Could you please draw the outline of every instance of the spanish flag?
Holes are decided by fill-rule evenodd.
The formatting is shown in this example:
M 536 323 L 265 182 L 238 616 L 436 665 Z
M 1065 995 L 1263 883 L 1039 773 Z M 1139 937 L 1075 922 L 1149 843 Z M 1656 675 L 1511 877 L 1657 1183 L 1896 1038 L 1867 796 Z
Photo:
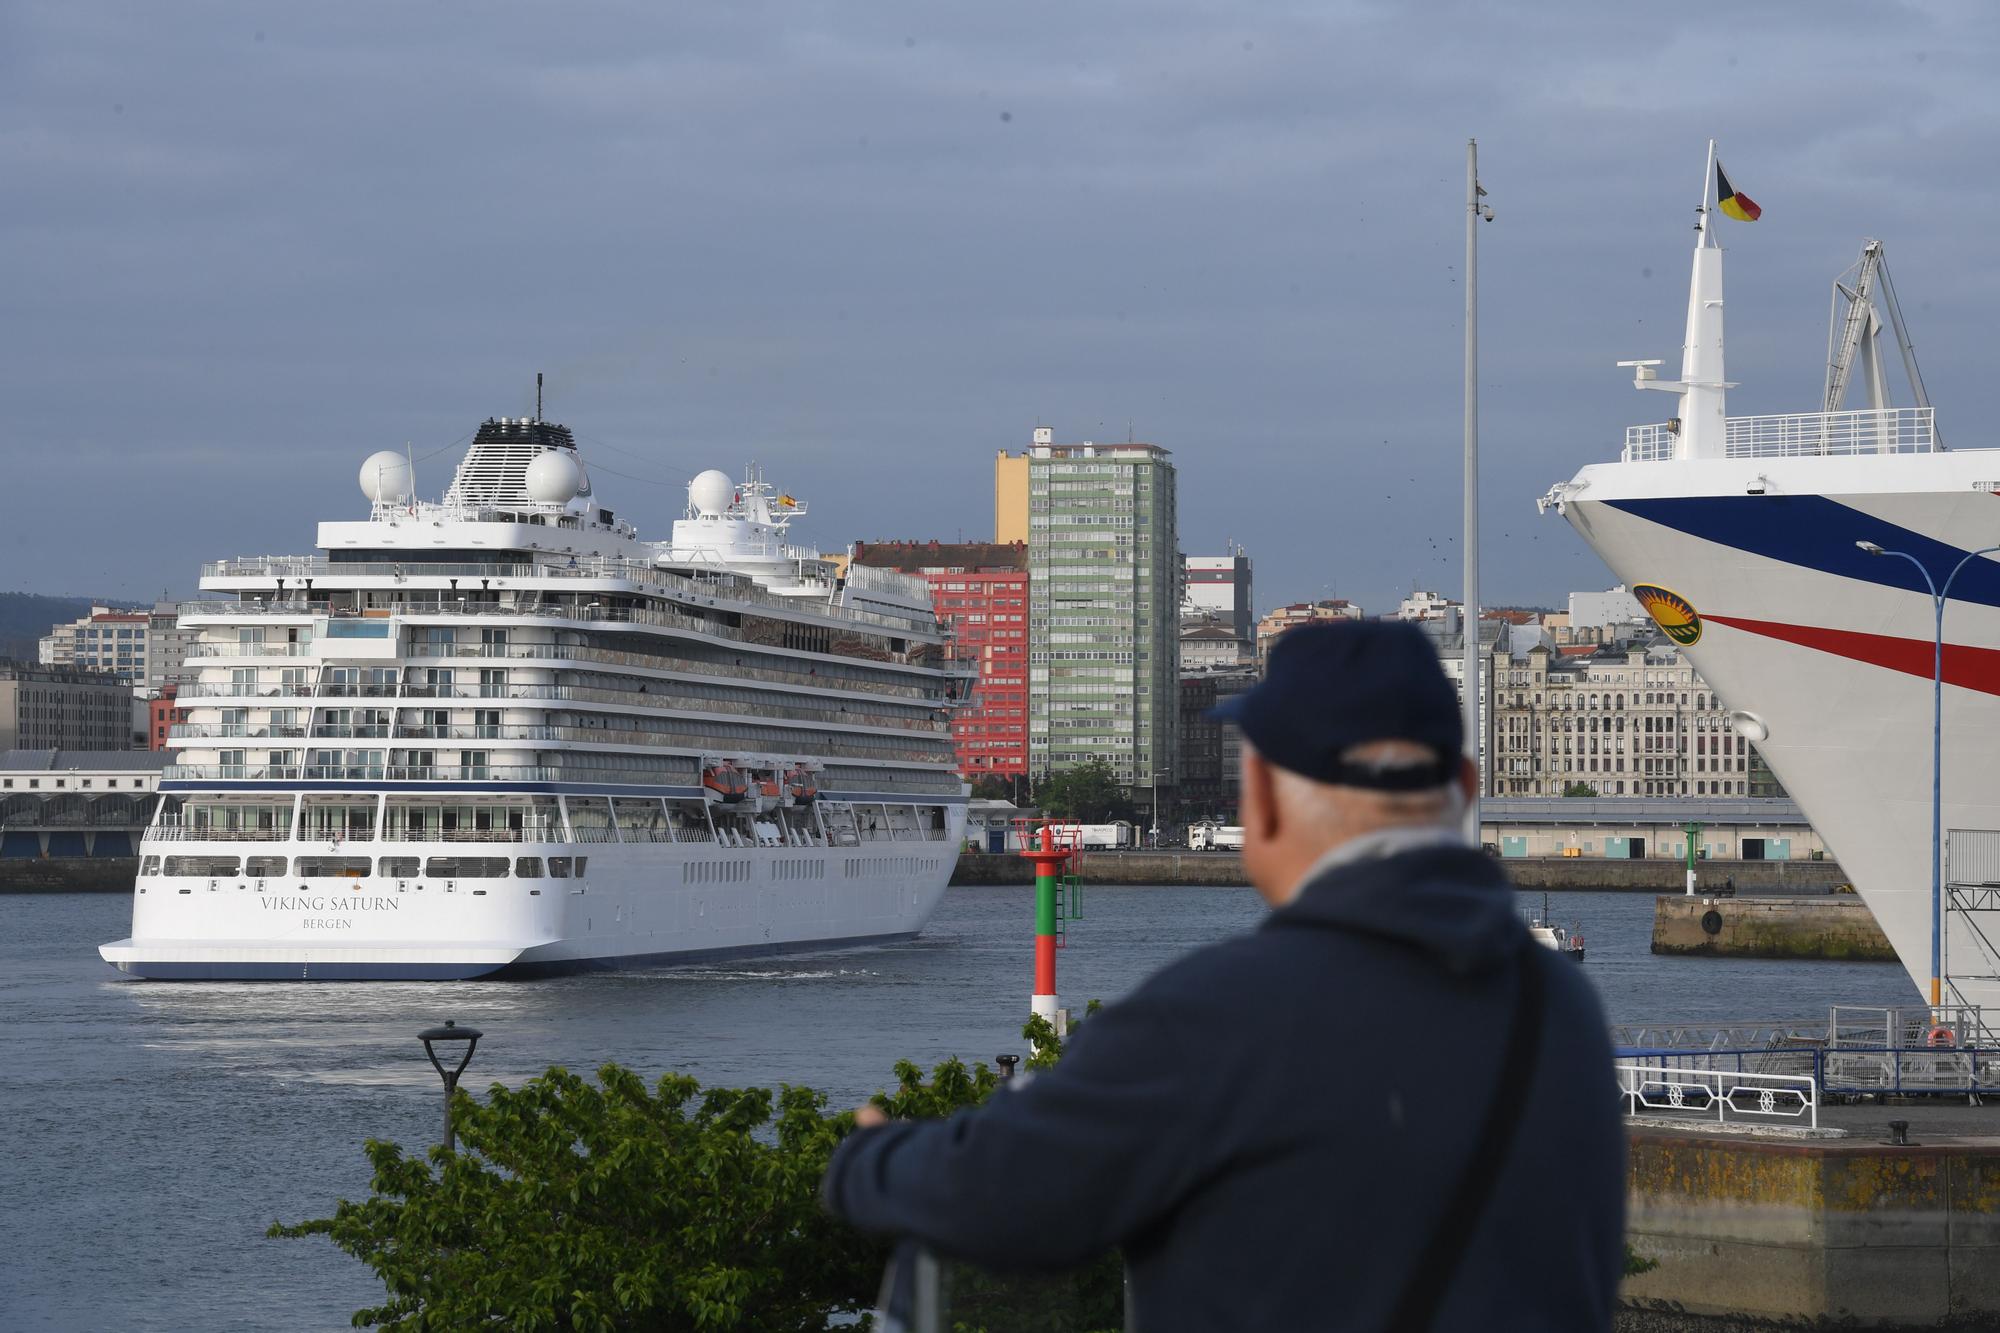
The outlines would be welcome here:
M 1719 158 L 1716 163 L 1717 190 L 1718 206 L 1725 215 L 1739 221 L 1754 222 L 1761 217 L 1761 207 L 1747 196 L 1734 190 L 1723 171 Z

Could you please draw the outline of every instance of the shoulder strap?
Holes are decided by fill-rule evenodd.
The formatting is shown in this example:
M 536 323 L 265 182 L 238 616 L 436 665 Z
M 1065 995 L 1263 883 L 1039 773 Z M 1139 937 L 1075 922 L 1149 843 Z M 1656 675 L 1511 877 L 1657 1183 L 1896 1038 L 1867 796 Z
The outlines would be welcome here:
M 1511 1151 L 1525 1105 L 1533 1087 L 1540 1050 L 1545 1006 L 1544 958 L 1537 956 L 1546 948 L 1530 938 L 1525 941 L 1516 964 L 1520 975 L 1519 992 L 1487 1114 L 1463 1174 L 1408 1275 L 1386 1327 L 1393 1333 L 1428 1333 L 1444 1296 L 1450 1289 L 1469 1240 L 1489 1200 L 1498 1177 Z

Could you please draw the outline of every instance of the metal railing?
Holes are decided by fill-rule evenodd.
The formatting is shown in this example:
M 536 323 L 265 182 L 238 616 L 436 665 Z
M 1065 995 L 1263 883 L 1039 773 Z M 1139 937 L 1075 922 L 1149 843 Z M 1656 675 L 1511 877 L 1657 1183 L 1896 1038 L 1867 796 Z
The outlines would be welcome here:
M 560 826 L 550 824 L 519 828 L 460 828 L 454 829 L 432 828 L 415 829 L 392 827 L 384 831 L 381 839 L 386 842 L 431 843 L 435 842 L 472 843 L 565 842 L 570 840 Z
M 255 642 L 223 643 L 198 642 L 187 645 L 184 656 L 188 658 L 277 657 L 311 657 L 316 655 L 316 647 L 310 643 L 292 643 L 270 644 Z
M 2000 1048 L 2000 1038 L 1984 1020 L 1982 1007 L 1966 1005 L 1924 1006 L 1870 1006 L 1832 1005 L 1826 1036 L 1827 1048 L 1936 1049 L 1941 1045 Z
M 332 561 L 322 557 L 264 556 L 203 564 L 201 579 L 303 579 L 384 578 L 399 582 L 411 579 L 564 580 L 614 581 L 677 594 L 710 605 L 724 604 L 872 624 L 928 636 L 939 632 L 935 619 L 914 615 L 907 617 L 831 603 L 833 584 L 805 585 L 825 594 L 825 600 L 773 593 L 733 574 L 704 578 L 676 574 L 643 562 L 601 557 L 577 557 L 575 563 L 449 564 Z
M 1732 417 L 1725 422 L 1725 457 L 1737 459 L 1935 452 L 1937 447 L 1932 407 L 1909 407 L 1813 413 Z M 1675 423 L 1653 423 L 1628 427 L 1621 459 L 1626 462 L 1660 461 L 1673 458 L 1681 436 Z
M 209 724 L 179 723 L 170 727 L 167 736 L 171 740 L 222 738 L 227 739 L 302 739 L 307 733 L 302 725 L 253 726 L 246 724 Z
M 923 686 L 843 677 L 835 671 L 789 672 L 751 666 L 727 666 L 693 659 L 665 657 L 655 654 L 567 645 L 528 644 L 490 645 L 418 643 L 411 644 L 404 654 L 413 659 L 566 660 L 633 667 L 672 675 L 689 674 L 719 677 L 734 681 L 767 683 L 828 693 L 857 692 L 942 702 L 941 696 Z
M 1897 1096 L 1974 1094 L 2000 1091 L 2000 1050 L 1972 1047 L 1844 1047 L 1828 1049 L 1819 1055 L 1819 1085 L 1824 1094 L 1846 1096 L 1882 1095 Z
M 213 765 L 178 764 L 165 767 L 160 773 L 164 780 L 360 781 L 559 781 L 566 770 L 550 767 L 526 766 L 490 766 L 472 767 L 442 766 L 327 765 L 289 766 Z M 569 780 L 628 781 L 617 776 L 593 777 L 586 780 L 572 776 Z M 659 775 L 649 775 L 641 781 L 655 781 Z
M 1828 1024 L 1819 1019 L 1745 1020 L 1680 1023 L 1625 1024 L 1612 1027 L 1610 1034 L 1614 1047 L 1623 1050 L 1690 1052 L 1715 1052 L 1796 1046 L 1814 1048 L 1824 1044 Z
M 1783 1122 L 1802 1123 L 1816 1130 L 1820 1091 L 1814 1076 L 1695 1068 L 1661 1059 L 1615 1064 L 1618 1093 L 1627 1115 L 1654 1114 L 1727 1123 L 1769 1124 Z
M 145 835 L 148 841 L 288 841 L 292 837 L 290 828 L 233 827 L 163 822 L 147 828 Z

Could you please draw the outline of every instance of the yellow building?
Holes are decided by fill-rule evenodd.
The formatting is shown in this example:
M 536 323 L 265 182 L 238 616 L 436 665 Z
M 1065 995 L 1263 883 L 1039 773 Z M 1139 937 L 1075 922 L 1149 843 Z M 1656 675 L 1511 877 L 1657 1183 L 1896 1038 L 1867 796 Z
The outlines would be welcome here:
M 994 467 L 994 541 L 999 544 L 1026 543 L 1029 539 L 1029 458 L 1026 452 L 1016 456 L 1003 449 L 998 452 Z

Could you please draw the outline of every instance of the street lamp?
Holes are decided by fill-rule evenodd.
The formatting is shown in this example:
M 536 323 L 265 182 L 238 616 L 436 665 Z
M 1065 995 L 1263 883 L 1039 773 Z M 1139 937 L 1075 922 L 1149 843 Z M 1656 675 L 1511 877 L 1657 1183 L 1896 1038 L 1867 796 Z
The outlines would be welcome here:
M 1943 915 L 1941 778 L 1942 734 L 1942 677 L 1943 621 L 1951 586 L 1960 572 L 1974 559 L 2000 550 L 2000 544 L 1967 553 L 1957 563 L 1940 588 L 1923 562 L 1907 552 L 1886 549 L 1876 543 L 1864 540 L 1854 543 L 1861 550 L 1875 556 L 1892 556 L 1904 559 L 1918 570 L 1934 603 L 1932 844 L 1931 851 L 1931 966 L 1930 1003 L 1934 1009 L 1942 1004 L 1942 919 Z
M 469 1063 L 477 1043 L 483 1034 L 477 1029 L 456 1027 L 455 1021 L 447 1020 L 443 1026 L 429 1028 L 417 1034 L 428 1056 L 444 1083 L 444 1144 L 446 1151 L 456 1151 L 452 1120 L 451 1101 L 460 1076 Z M 455 1067 L 448 1069 L 439 1057 L 437 1046 L 445 1046 L 449 1055 L 451 1046 L 463 1045 L 463 1051 Z

